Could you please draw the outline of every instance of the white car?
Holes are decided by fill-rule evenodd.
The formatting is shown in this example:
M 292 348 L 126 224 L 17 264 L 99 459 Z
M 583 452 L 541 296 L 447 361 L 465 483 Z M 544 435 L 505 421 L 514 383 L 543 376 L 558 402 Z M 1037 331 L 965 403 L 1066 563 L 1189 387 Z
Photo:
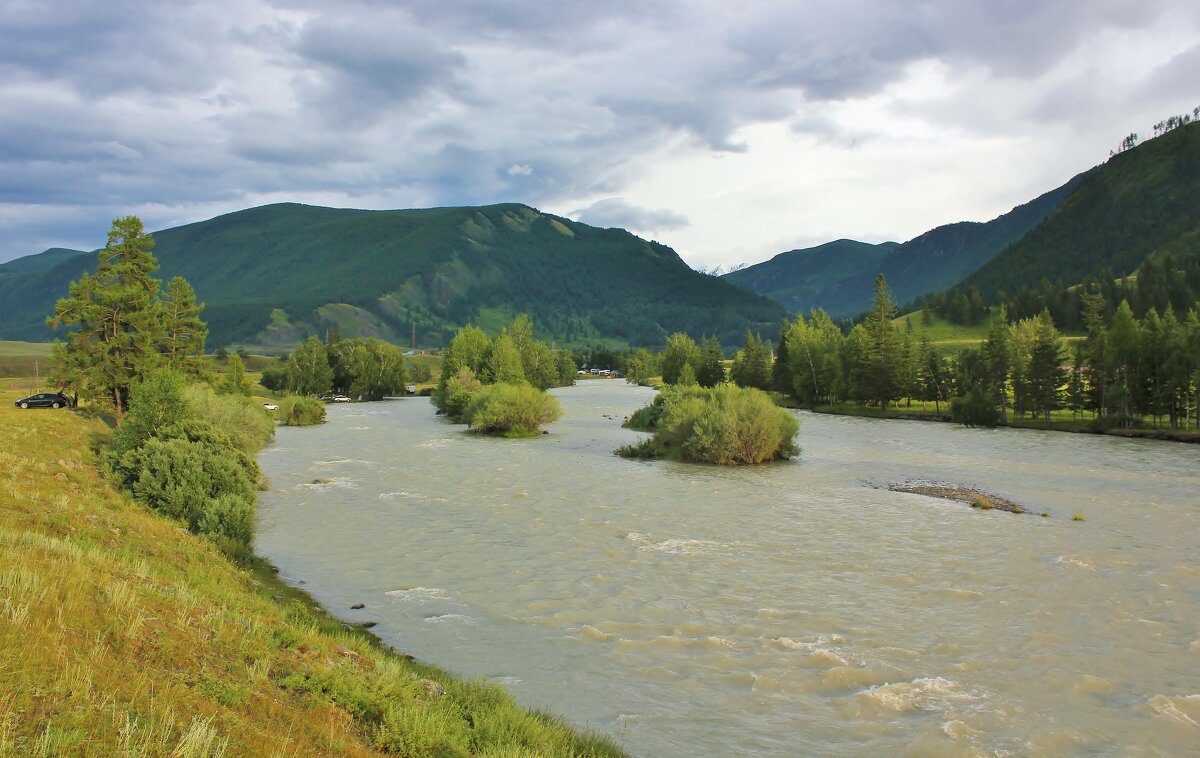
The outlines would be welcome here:
M 277 404 L 270 402 L 263 402 L 262 405 L 265 409 L 269 411 L 273 411 L 277 410 L 278 406 Z

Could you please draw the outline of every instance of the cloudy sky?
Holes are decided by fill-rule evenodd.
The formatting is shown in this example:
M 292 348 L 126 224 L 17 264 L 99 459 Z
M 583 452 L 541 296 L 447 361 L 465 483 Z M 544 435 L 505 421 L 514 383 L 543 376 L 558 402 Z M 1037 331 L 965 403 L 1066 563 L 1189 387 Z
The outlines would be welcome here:
M 1200 5 L 1193 0 L 935 0 L 906 3 L 883 0 L 639 0 L 462 0 L 327 2 L 300 0 L 0 0 L 0 262 L 54 246 L 98 248 L 114 216 L 135 213 L 155 230 L 269 202 L 294 201 L 343 207 L 398 208 L 517 201 L 600 226 L 619 226 L 672 245 L 697 268 L 760 261 L 781 251 L 844 237 L 903 241 L 944 222 L 989 219 L 1103 161 L 1124 135 L 1200 104 Z

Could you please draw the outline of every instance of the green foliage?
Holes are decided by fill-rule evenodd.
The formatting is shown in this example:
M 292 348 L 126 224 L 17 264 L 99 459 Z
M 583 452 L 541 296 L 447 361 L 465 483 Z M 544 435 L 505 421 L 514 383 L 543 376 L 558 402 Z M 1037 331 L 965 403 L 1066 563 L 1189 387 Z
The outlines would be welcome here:
M 965 396 L 953 398 L 950 405 L 950 415 L 953 421 L 971 427 L 995 427 L 1001 419 L 994 403 L 981 389 L 973 388 Z
M 380 400 L 385 397 L 404 393 L 408 380 L 404 354 L 397 348 L 381 340 L 367 338 L 363 339 L 344 339 L 332 344 L 329 354 L 336 379 L 335 388 L 355 398 L 366 400 Z
M 514 384 L 525 383 L 526 380 L 520 354 L 510 336 L 502 331 L 492 342 L 485 361 L 481 375 L 482 380 L 487 383 L 507 383 Z
M 637 419 L 638 423 L 649 422 L 655 431 L 651 442 L 619 449 L 619 454 L 631 457 L 646 457 L 656 450 L 658 457 L 679 457 L 685 460 L 726 465 L 755 464 L 796 455 L 798 451 L 794 438 L 799 428 L 795 415 L 779 407 L 761 390 L 722 384 L 712 388 L 688 387 L 666 387 L 651 406 L 659 408 Z
M 736 356 L 731 369 L 731 380 L 739 386 L 768 390 L 773 388 L 773 359 L 770 341 L 763 343 L 759 336 L 747 331 L 743 346 Z
M 283 424 L 290 426 L 306 426 L 319 424 L 324 422 L 326 417 L 326 408 L 323 402 L 313 397 L 296 395 L 289 395 L 279 400 L 276 416 Z
M 273 435 L 273 425 L 262 409 L 241 396 L 217 395 L 206 385 L 187 386 L 187 379 L 177 371 L 161 367 L 131 391 L 128 421 L 114 432 L 103 457 L 114 478 L 144 504 L 154 510 L 185 522 L 190 530 L 212 538 L 231 554 L 245 555 L 253 535 L 254 507 L 260 472 L 253 456 Z
M 153 254 L 154 240 L 144 232 L 140 219 L 131 216 L 116 219 L 108 235 L 108 244 L 100 253 L 95 274 L 85 274 L 70 284 L 68 296 L 59 300 L 47 322 L 51 327 L 74 326 L 78 328 L 68 333 L 66 343 L 54 352 L 53 381 L 60 386 L 73 388 L 86 398 L 110 404 L 120 426 L 131 386 L 143 378 L 161 361 L 157 352 L 163 333 L 161 311 L 156 302 L 160 281 L 152 276 L 158 266 Z
M 333 371 L 330 365 L 325 345 L 314 335 L 310 335 L 292 354 L 288 360 L 287 379 L 287 389 L 301 395 L 313 395 L 328 391 L 331 387 L 333 380 Z
M 454 337 L 443 361 L 441 378 L 432 399 L 439 412 L 445 414 L 453 420 L 470 424 L 473 429 L 515 436 L 536 432 L 538 425 L 554 420 L 559 415 L 557 401 L 543 392 L 550 387 L 568 385 L 574 382 L 576 367 L 570 356 L 563 351 L 552 351 L 542 342 L 533 339 L 533 325 L 528 317 L 522 315 L 490 342 L 481 329 L 472 326 L 464 327 Z M 506 416 L 498 406 L 504 396 L 518 403 Z M 492 386 L 523 386 L 533 392 L 514 393 L 508 389 L 491 391 Z M 538 421 L 547 407 L 555 412 L 547 421 Z M 478 411 L 483 411 L 477 422 L 472 415 Z
M 697 377 L 693 367 L 692 363 L 686 361 L 683 365 L 674 384 L 676 386 L 684 387 L 699 386 Z
M 160 298 L 162 332 L 159 350 L 167 366 L 195 379 L 206 379 L 211 371 L 204 350 L 209 328 L 200 316 L 205 306 L 198 302 L 194 290 L 184 278 L 177 276 L 171 278 Z
M 252 387 L 246 376 L 244 363 L 240 355 L 235 353 L 229 357 L 226 363 L 224 372 L 216 385 L 217 392 L 242 396 L 249 398 L 252 394 Z
M 701 347 L 699 363 L 694 366 L 697 383 L 703 387 L 714 387 L 726 381 L 726 372 L 723 364 L 724 354 L 719 342 L 716 337 L 711 337 L 704 340 L 703 346 Z
M 463 416 L 472 430 L 481 433 L 508 436 L 528 436 L 536 434 L 541 426 L 557 420 L 563 414 L 556 398 L 525 383 L 515 384 L 500 383 L 485 386 L 472 397 Z
M 441 396 L 442 404 L 438 410 L 454 421 L 462 421 L 473 398 L 481 392 L 483 385 L 469 368 L 462 366 L 455 375 L 447 378 L 444 384 L 444 391 Z
M 889 403 L 904 396 L 900 373 L 902 369 L 900 339 L 893 322 L 897 310 L 893 302 L 891 292 L 882 274 L 876 276 L 874 305 L 863 325 L 867 338 L 865 354 L 855 367 L 859 392 L 859 396 L 868 402 L 886 408 Z
M 468 371 L 472 377 L 478 377 L 483 370 L 490 343 L 489 338 L 480 328 L 468 324 L 455 334 L 443 358 L 442 368 L 438 386 L 434 394 L 434 402 L 440 413 L 446 413 L 449 399 L 447 386 L 450 380 L 464 369 Z M 461 414 L 462 406 L 452 417 Z
M 282 391 L 286 389 L 288 372 L 286 364 L 281 366 L 268 366 L 262 370 L 259 382 L 266 389 L 272 391 Z
M 640 348 L 626 360 L 625 373 L 626 381 L 631 384 L 647 385 L 652 377 L 660 375 L 662 370 L 660 360 L 656 355 L 645 348 Z
M 693 339 L 687 334 L 682 332 L 676 332 L 668 337 L 661 359 L 662 377 L 665 384 L 679 384 L 685 365 L 690 366 L 693 380 L 695 376 L 695 371 L 701 360 L 700 350 Z
M 275 425 L 272 414 L 255 401 L 241 395 L 218 394 L 205 384 L 194 384 L 184 389 L 183 396 L 190 416 L 198 419 L 223 432 L 234 446 L 248 456 L 253 456 L 274 437 Z

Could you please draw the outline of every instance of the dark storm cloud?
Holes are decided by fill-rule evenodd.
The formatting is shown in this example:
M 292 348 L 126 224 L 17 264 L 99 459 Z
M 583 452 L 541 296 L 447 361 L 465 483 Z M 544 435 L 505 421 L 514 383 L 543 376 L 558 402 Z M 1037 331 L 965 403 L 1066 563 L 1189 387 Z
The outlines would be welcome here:
M 378 117 L 388 110 L 402 106 L 436 89 L 448 94 L 456 88 L 456 74 L 465 64 L 465 57 L 446 43 L 419 26 L 404 13 L 382 12 L 368 17 L 323 17 L 312 20 L 303 27 L 294 51 L 316 72 L 315 82 L 304 88 L 324 117 L 340 126 Z
M 827 108 L 881 92 L 906 78 L 913 63 L 937 60 L 951 76 L 969 72 L 983 80 L 1028 83 L 1032 93 L 1018 101 L 898 104 L 894 111 L 971 130 L 1003 131 L 1022 119 L 1076 124 L 1112 113 L 1112 94 L 1086 70 L 1034 88 L 1032 83 L 1101 31 L 1148 28 L 1166 17 L 1195 27 L 1200 11 L 1181 0 L 1155 2 L 1032 0 L 900 3 L 875 0 L 746 2 L 651 0 L 533 2 L 514 0 L 320 2 L 316 0 L 215 0 L 165 3 L 148 0 L 0 0 L 0 253 L 0 261 L 31 252 L 30 243 L 93 246 L 115 214 L 141 211 L 150 226 L 274 198 L 380 206 L 518 201 L 534 204 L 595 202 L 581 213 L 599 223 L 654 229 L 682 228 L 688 218 L 676 211 L 650 211 L 619 200 L 628 184 L 653 169 L 651 157 L 672 146 L 717 153 L 745 150 L 737 132 L 751 123 L 780 122 L 839 146 L 855 145 L 883 126 L 866 123 L 850 132 Z M 1147 73 L 1135 93 L 1148 110 L 1189 86 L 1199 53 L 1194 51 Z M 52 235 L 54 213 L 62 219 L 60 238 Z
M 224 21 L 214 5 L 202 2 L 155 2 L 147 0 L 73 0 L 69 4 L 50 2 L 0 2 L 0 27 L 4 32 L 0 53 L 0 71 L 10 78 L 39 82 L 48 80 L 65 82 L 79 92 L 96 98 L 129 91 L 173 95 L 203 91 L 231 72 L 211 47 L 221 37 Z

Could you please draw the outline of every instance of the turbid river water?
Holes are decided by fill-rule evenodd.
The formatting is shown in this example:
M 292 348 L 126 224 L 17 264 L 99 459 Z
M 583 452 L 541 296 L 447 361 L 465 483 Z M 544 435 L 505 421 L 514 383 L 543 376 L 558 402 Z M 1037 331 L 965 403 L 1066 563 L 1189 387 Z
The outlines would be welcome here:
M 437 417 L 426 398 L 329 407 L 329 424 L 309 429 L 283 429 L 260 459 L 274 486 L 263 495 L 258 549 L 341 618 L 380 622 L 374 630 L 395 647 L 459 673 L 501 682 L 520 699 L 619 738 L 634 756 L 807 755 L 1183 755 L 1200 753 L 1200 446 L 1019 430 L 970 430 L 949 425 L 801 414 L 799 459 L 750 469 L 622 460 L 610 451 L 638 435 L 620 428 L 621 418 L 650 400 L 652 392 L 607 380 L 556 390 L 566 415 L 539 439 L 505 440 L 475 437 Z M 874 487 L 903 480 L 935 480 L 978 486 L 1050 515 L 1016 515 Z

